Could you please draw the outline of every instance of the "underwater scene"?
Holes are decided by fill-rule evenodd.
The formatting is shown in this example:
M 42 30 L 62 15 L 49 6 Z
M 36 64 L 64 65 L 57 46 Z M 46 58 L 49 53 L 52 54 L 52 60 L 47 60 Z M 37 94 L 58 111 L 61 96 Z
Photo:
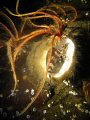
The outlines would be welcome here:
M 27 0 L 7 0 L 1 0 L 0 3 L 0 120 L 90 120 L 90 58 L 90 2 L 89 0 L 34 0 L 33 1 Z

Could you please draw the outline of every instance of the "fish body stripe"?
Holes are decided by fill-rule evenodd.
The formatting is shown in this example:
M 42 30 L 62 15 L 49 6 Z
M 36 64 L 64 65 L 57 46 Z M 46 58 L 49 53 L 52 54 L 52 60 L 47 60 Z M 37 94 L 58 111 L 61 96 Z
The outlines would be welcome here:
M 50 78 L 51 76 L 51 74 L 54 68 L 57 61 L 60 62 L 66 61 L 64 60 L 68 57 L 65 55 L 65 52 L 68 46 L 68 43 L 65 44 L 64 43 L 60 49 L 53 48 L 51 60 L 49 66 L 48 70 L 49 76 Z
M 59 58 L 61 53 L 60 50 L 53 48 L 52 55 L 49 67 L 48 72 L 49 73 L 51 74 L 54 67 L 56 63 Z

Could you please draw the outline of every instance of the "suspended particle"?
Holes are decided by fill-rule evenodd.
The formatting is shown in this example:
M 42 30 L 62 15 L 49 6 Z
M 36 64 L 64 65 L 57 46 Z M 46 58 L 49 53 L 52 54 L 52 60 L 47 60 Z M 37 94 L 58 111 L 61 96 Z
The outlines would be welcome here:
M 34 99 L 34 97 L 32 97 L 31 100 L 32 102 Z
M 6 117 L 7 115 L 7 113 L 5 111 L 3 114 L 3 117 Z
M 16 81 L 19 82 L 19 80 Z
M 85 14 L 87 17 L 89 15 L 89 11 L 88 10 Z
M 19 111 L 16 111 L 16 115 L 20 114 L 19 113 Z
M 23 70 L 24 74 L 26 72 L 26 68 L 23 68 L 22 72 Z
M 74 117 L 72 118 L 77 118 L 76 114 L 72 116 Z
M 0 113 L 3 112 L 3 108 L 0 108 Z
M 87 110 L 85 110 L 85 113 L 89 113 L 89 111 Z
M 16 94 L 17 93 L 12 93 L 11 97 L 12 96 L 15 96 Z
M 70 113 L 70 110 L 65 111 L 68 113 Z
M 81 109 L 81 112 L 84 112 L 84 109 Z
M 65 113 L 67 112 L 63 111 L 63 115 L 67 114 Z
M 49 97 L 49 94 L 47 94 L 47 97 Z
M 26 118 L 29 119 L 30 117 L 30 115 L 26 115 Z
M 63 80 L 63 83 L 68 86 L 68 82 L 65 80 Z
M 55 114 L 55 117 L 57 117 L 57 114 Z
M 50 103 L 53 104 L 53 101 Z
M 34 95 L 34 89 L 31 89 L 31 95 Z
M 1 99 L 3 96 L 3 94 L 0 94 Z
M 14 90 L 17 92 L 20 90 L 18 89 Z
M 52 107 L 51 106 L 51 104 L 48 104 L 48 108 Z
M 46 110 L 43 110 L 43 114 L 46 114 Z
M 28 93 L 29 91 L 29 89 L 27 89 L 26 88 L 25 93 Z
M 35 111 L 37 110 L 34 106 L 33 111 L 33 112 L 37 112 Z
M 61 108 L 63 108 L 63 105 L 61 104 L 58 106 Z
M 42 120 L 46 120 L 44 117 Z

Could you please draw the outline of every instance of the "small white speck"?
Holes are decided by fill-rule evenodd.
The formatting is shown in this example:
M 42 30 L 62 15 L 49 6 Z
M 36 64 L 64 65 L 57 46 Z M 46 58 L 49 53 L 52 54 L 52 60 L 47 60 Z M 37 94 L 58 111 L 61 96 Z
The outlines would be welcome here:
M 3 94 L 0 94 L 1 99 L 3 96 Z
M 89 15 L 89 11 L 88 10 L 85 14 L 87 17 Z
M 57 114 L 55 114 L 55 117 L 57 117 Z
M 65 80 L 63 80 L 63 83 L 68 86 L 68 82 Z
M 34 89 L 31 89 L 31 95 L 34 95 Z
M 16 81 L 19 82 L 19 80 Z
M 23 68 L 23 72 L 25 73 L 26 72 L 26 68 Z
M 30 117 L 30 115 L 26 115 L 26 118 L 29 119 Z
M 14 90 L 17 92 L 20 90 L 18 89 Z
M 28 93 L 29 91 L 29 89 L 27 89 L 26 88 L 25 93 Z
M 32 97 L 31 100 L 32 101 L 35 99 Z
M 33 111 L 33 112 L 37 112 L 35 111 L 37 110 L 34 106 Z
M 63 115 L 67 114 L 65 113 L 67 112 L 63 111 Z
M 16 94 L 17 93 L 12 93 L 11 97 L 12 96 L 15 96 Z
M 19 111 L 16 111 L 16 115 L 20 114 L 19 113 Z
M 70 110 L 65 111 L 68 113 L 70 113 Z
M 63 105 L 61 104 L 58 106 L 61 108 L 63 108 Z
M 43 110 L 43 114 L 46 114 L 46 110 Z
M 48 104 L 48 108 L 52 107 L 51 106 L 51 104 Z
M 49 94 L 47 94 L 47 97 L 49 97 Z
M 85 109 L 85 113 L 88 113 L 90 111 L 86 110 Z

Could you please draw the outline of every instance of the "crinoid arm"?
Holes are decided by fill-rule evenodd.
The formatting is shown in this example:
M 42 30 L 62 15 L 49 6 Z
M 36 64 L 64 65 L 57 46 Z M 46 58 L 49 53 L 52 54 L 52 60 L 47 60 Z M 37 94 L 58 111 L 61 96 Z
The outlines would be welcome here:
M 0 13 L 0 19 L 1 17 L 0 22 L 0 30 L 1 28 L 0 39 L 1 43 L 0 48 L 4 47 L 5 45 L 7 48 L 7 55 L 9 59 L 9 63 L 10 62 L 13 73 L 13 77 L 15 82 L 14 88 L 12 92 L 8 97 L 10 97 L 15 91 L 17 83 L 17 79 L 15 71 L 15 65 L 13 59 L 12 47 L 15 45 L 13 44 L 18 37 L 18 33 L 16 28 L 12 20 L 5 14 L 1 12 Z M 3 22 L 4 20 L 4 24 Z
M 15 70 L 15 66 L 12 54 L 11 47 L 11 43 L 12 39 L 8 41 L 7 44 L 7 53 L 9 60 L 11 64 L 11 68 L 12 68 L 14 80 L 15 80 L 15 84 L 12 92 L 11 93 L 8 97 L 9 98 L 15 91 L 17 84 L 17 78 Z
M 44 86 L 45 82 L 47 78 L 48 71 L 49 65 L 51 60 L 52 54 L 53 43 L 55 38 L 55 35 L 52 36 L 51 45 L 51 49 L 50 53 L 51 53 L 49 58 L 49 62 L 48 62 L 46 74 L 44 79 L 43 80 L 42 84 L 40 88 L 37 92 L 37 93 L 31 102 L 16 116 L 19 116 L 26 112 L 26 111 L 34 102 L 37 98 L 41 92 Z

